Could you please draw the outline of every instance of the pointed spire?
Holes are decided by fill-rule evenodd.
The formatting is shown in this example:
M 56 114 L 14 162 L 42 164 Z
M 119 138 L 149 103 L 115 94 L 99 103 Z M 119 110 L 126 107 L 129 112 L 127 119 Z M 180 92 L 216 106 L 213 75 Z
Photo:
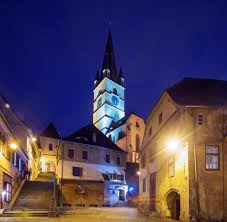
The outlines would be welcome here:
M 99 81 L 99 69 L 98 71 L 97 69 L 96 74 L 95 80 Z
M 123 75 L 122 67 L 120 67 L 119 75 L 119 79 L 122 78 L 124 78 Z
M 118 79 L 116 65 L 114 53 L 113 47 L 112 36 L 111 32 L 109 29 L 108 36 L 106 46 L 105 53 L 102 66 L 102 71 L 106 69 L 108 69 L 110 71 L 109 76 L 110 79 L 114 81 L 117 81 Z
M 120 85 L 124 86 L 124 78 L 123 74 L 122 67 L 120 67 L 119 76 L 118 83 L 119 81 Z

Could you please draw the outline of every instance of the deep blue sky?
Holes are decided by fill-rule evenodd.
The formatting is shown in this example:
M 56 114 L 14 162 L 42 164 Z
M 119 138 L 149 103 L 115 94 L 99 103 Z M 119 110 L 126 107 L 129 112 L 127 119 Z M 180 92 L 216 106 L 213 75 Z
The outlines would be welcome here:
M 40 0 L 0 1 L 0 90 L 23 119 L 34 128 L 41 130 L 47 125 L 49 121 L 53 121 L 63 135 L 67 134 L 92 121 L 93 82 L 97 67 L 101 65 L 103 57 L 109 22 L 111 23 L 117 66 L 122 66 L 125 75 L 126 95 L 126 112 L 134 112 L 146 118 L 163 89 L 186 76 L 227 79 L 227 1 L 212 0 L 196 1 L 153 0 L 145 1 L 120 0 L 122 1 L 100 0 L 81 1 L 73 0 Z

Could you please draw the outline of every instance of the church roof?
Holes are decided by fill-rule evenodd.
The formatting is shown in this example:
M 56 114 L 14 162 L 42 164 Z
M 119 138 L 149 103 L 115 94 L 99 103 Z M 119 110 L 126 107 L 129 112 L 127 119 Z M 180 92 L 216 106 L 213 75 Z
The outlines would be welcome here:
M 40 136 L 53 138 L 58 139 L 60 139 L 61 138 L 56 128 L 53 123 L 49 123 L 49 124 L 45 130 L 40 134 Z
M 184 78 L 171 87 L 165 90 L 167 91 L 167 92 L 176 103 L 181 105 L 202 106 L 216 106 L 223 105 L 227 104 L 227 81 L 221 80 L 212 79 L 194 78 Z
M 110 149 L 122 152 L 126 152 L 119 147 L 109 139 L 99 130 L 92 124 L 90 124 L 80 129 L 68 136 L 64 138 L 63 139 L 63 140 L 68 141 L 79 143 L 94 145 L 99 146 Z M 94 133 L 95 135 L 95 141 L 94 138 Z

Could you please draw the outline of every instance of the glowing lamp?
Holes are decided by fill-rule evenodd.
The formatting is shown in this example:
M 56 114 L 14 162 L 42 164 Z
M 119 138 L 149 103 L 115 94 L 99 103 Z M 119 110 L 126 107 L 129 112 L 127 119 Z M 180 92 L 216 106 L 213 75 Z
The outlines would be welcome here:
M 4 155 L 2 154 L 4 153 L 0 152 L 0 157 Z
M 5 103 L 5 108 L 9 109 L 10 107 L 11 106 L 7 103 Z
M 172 152 L 174 152 L 179 146 L 179 141 L 175 139 L 173 139 L 167 142 L 167 149 Z
M 37 138 L 36 137 L 32 137 L 32 141 L 35 142 L 37 141 Z
M 133 187 L 129 187 L 129 192 L 131 192 L 135 189 Z
M 140 171 L 137 171 L 137 175 L 139 176 L 141 174 Z
M 15 143 L 11 143 L 10 146 L 12 149 L 16 149 L 17 148 L 17 144 Z

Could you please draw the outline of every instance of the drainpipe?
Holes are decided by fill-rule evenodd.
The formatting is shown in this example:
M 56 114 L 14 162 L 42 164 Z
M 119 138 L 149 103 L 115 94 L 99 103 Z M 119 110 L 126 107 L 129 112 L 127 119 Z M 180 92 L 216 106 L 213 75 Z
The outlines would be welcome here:
M 194 163 L 194 174 L 195 184 L 196 194 L 197 210 L 197 221 L 199 222 L 200 218 L 200 202 L 199 195 L 198 180 L 198 176 L 197 163 L 196 142 L 197 142 L 196 139 L 196 128 L 197 118 L 195 118 L 194 121 L 194 127 L 193 125 L 194 131 L 193 137 L 194 142 L 193 147 Z
M 63 182 L 63 171 L 64 167 L 63 169 L 64 161 L 64 144 L 63 143 L 59 143 L 62 145 L 62 150 L 61 148 L 62 152 L 62 162 L 61 177 L 61 188 L 60 186 L 61 194 L 61 206 L 63 206 L 63 192 L 62 188 Z
M 223 189 L 222 187 L 223 191 L 223 221 L 225 218 L 224 219 L 225 215 L 224 211 L 225 213 L 224 209 L 225 211 L 225 191 L 224 193 L 225 189 L 225 175 L 224 177 L 225 173 L 224 175 L 225 170 L 224 165 L 224 142 L 225 136 L 224 138 L 225 129 L 224 122 L 225 124 L 224 108 L 223 106 L 222 113 L 222 165 L 223 175 L 222 173 L 223 181 Z

